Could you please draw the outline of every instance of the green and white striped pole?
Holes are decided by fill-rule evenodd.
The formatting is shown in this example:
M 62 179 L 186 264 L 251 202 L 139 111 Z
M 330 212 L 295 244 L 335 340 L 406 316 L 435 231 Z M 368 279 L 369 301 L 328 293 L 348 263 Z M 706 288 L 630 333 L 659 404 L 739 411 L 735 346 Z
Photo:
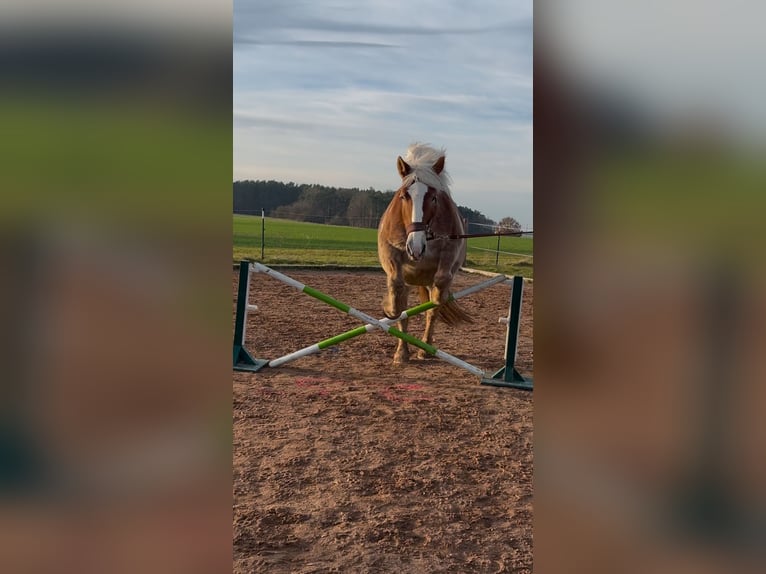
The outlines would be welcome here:
M 365 325 L 324 340 L 279 358 L 269 361 L 268 366 L 277 367 L 301 358 L 318 352 L 347 340 L 377 329 L 377 325 L 369 323 Z M 397 317 L 393 319 L 379 319 L 382 324 L 391 325 L 402 319 L 409 318 L 438 306 L 435 302 L 428 301 L 404 311 Z M 507 280 L 505 276 L 498 275 L 488 280 L 455 293 L 451 297 L 452 301 Z
M 315 289 L 257 262 L 253 264 L 253 271 L 265 273 L 290 286 L 329 305 L 378 328 L 406 342 L 423 350 L 427 353 L 470 372 L 475 375 L 481 377 L 486 376 L 484 371 L 462 360 L 393 327 L 388 324 L 335 299 Z

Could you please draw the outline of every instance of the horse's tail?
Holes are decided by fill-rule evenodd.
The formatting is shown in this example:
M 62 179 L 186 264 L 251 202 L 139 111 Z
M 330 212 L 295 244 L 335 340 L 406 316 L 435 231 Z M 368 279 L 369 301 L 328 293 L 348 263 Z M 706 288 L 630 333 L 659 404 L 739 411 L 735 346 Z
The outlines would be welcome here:
M 451 299 L 445 303 L 438 306 L 435 311 L 437 316 L 447 324 L 451 326 L 459 325 L 461 323 L 473 323 L 473 319 L 463 308 L 458 305 L 457 301 Z

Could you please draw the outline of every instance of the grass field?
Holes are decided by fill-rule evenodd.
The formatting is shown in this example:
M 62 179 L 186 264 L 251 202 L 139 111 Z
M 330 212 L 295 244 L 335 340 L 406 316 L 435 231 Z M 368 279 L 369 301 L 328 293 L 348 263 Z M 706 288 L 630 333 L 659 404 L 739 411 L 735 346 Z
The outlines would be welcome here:
M 377 230 L 371 229 L 317 224 L 270 218 L 265 218 L 265 235 L 264 256 L 261 260 L 261 233 L 262 221 L 260 216 L 233 215 L 233 261 L 237 262 L 243 259 L 255 260 L 271 264 L 338 265 L 379 267 L 377 256 Z M 500 251 L 513 253 L 517 255 L 497 254 L 498 238 L 492 237 L 470 239 L 466 266 L 489 271 L 532 277 L 532 255 L 533 239 L 526 237 L 521 238 L 504 236 L 500 238 Z

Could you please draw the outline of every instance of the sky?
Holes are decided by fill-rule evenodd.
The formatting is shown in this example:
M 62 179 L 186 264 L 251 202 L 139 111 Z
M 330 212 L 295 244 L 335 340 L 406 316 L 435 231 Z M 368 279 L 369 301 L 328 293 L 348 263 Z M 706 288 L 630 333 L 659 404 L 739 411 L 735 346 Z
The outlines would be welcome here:
M 336 186 L 394 190 L 400 185 L 395 162 L 411 143 L 420 142 L 446 149 L 446 168 L 452 179 L 451 191 L 456 203 L 479 211 L 496 222 L 509 215 L 531 230 L 532 224 L 532 0 L 461 1 L 333 0 L 234 0 L 234 180 L 269 179 Z

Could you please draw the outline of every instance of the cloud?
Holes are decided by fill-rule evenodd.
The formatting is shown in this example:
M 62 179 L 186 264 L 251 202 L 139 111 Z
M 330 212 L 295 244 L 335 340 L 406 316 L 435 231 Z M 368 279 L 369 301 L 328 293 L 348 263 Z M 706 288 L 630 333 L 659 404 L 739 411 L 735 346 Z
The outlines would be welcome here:
M 314 40 L 260 40 L 252 38 L 234 36 L 234 44 L 255 45 L 283 45 L 304 46 L 314 48 L 318 47 L 341 48 L 387 48 L 398 47 L 397 44 L 378 42 L 352 41 Z
M 286 1 L 273 1 L 259 0 L 255 2 L 237 1 L 234 5 L 234 25 L 235 35 L 249 36 L 251 32 L 280 34 L 286 31 L 323 32 L 355 34 L 427 36 L 452 35 L 476 35 L 497 32 L 522 34 L 531 36 L 532 30 L 531 2 L 474 2 L 470 7 L 459 1 L 420 2 L 416 5 L 410 2 L 386 0 L 360 2 Z
M 370 34 L 380 36 L 433 36 L 456 35 L 475 35 L 496 32 L 516 32 L 530 35 L 532 31 L 531 20 L 512 22 L 507 22 L 477 27 L 436 27 L 405 25 L 386 25 L 367 23 L 354 23 L 315 19 L 296 19 L 281 24 L 276 28 L 272 27 L 266 28 L 259 22 L 253 26 L 254 30 L 261 32 L 267 31 L 272 33 L 288 30 L 307 32 L 315 31 L 350 34 Z M 238 32 L 235 36 L 235 44 L 247 39 L 245 32 L 248 27 L 234 25 Z
M 235 128 L 247 129 L 254 128 L 252 129 L 271 128 L 281 130 L 310 130 L 318 127 L 315 123 L 294 119 L 280 118 L 250 115 L 234 112 L 234 124 Z

